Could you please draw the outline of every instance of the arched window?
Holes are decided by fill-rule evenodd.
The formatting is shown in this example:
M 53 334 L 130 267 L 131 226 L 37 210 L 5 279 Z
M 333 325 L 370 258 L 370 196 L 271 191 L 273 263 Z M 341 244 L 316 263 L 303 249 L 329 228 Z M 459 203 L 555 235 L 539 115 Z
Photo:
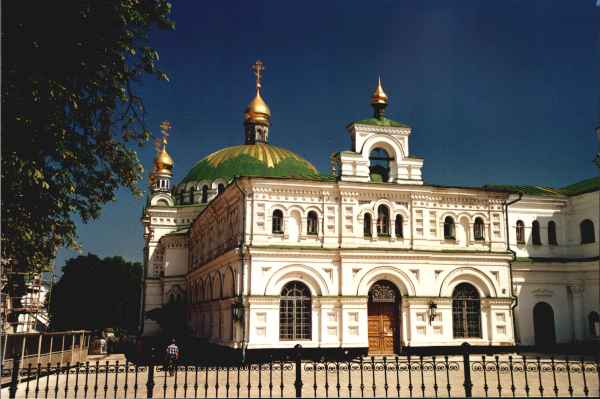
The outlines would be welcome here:
M 310 211 L 307 216 L 307 234 L 310 235 L 317 235 L 318 233 L 318 216 L 316 212 L 314 211 Z
M 551 245 L 558 245 L 557 241 L 556 232 L 556 223 L 553 221 L 549 221 L 548 226 L 548 244 Z
M 364 216 L 364 220 L 363 231 L 365 237 L 371 237 L 372 235 L 372 223 L 371 214 L 367 212 Z
M 311 316 L 311 295 L 310 291 L 306 285 L 297 281 L 293 281 L 286 284 L 282 290 L 280 300 L 280 340 L 310 340 L 312 335 Z
M 474 239 L 477 240 L 484 240 L 484 223 L 482 218 L 478 217 L 477 217 L 474 222 L 473 230 L 474 234 Z
M 453 319 L 453 330 L 454 338 L 481 338 L 481 310 L 479 293 L 471 284 L 465 283 L 461 283 L 454 289 L 452 297 Z
M 381 205 L 378 207 L 377 230 L 378 236 L 389 236 L 390 232 L 389 221 L 390 221 L 389 214 L 389 210 L 386 205 Z
M 532 224 L 532 244 L 535 245 L 541 245 L 540 226 L 539 222 L 537 221 L 533 221 Z
M 273 211 L 272 218 L 272 233 L 277 234 L 282 234 L 283 232 L 283 214 L 281 210 L 277 209 Z
M 455 240 L 456 236 L 455 232 L 455 230 L 456 232 L 454 219 L 450 216 L 447 216 L 444 220 L 444 239 L 449 240 Z
M 390 162 L 394 158 L 390 158 L 386 150 L 380 148 L 376 148 L 371 151 L 369 158 L 370 164 L 370 178 L 372 182 L 388 182 L 390 173 Z
M 398 214 L 395 219 L 395 233 L 396 237 L 401 238 L 403 238 L 403 219 L 402 215 Z
M 519 220 L 516 223 L 516 234 L 517 244 L 525 244 L 525 230 L 523 221 Z
M 207 203 L 208 199 L 208 187 L 207 185 L 203 185 L 202 189 L 202 193 L 201 202 L 203 203 Z
M 583 244 L 594 243 L 595 241 L 595 234 L 594 225 L 592 221 L 588 219 L 584 219 L 580 224 L 581 242 Z
M 195 202 L 195 188 L 193 185 L 190 189 L 190 204 L 196 203 Z
M 219 194 L 220 194 L 224 192 L 225 188 L 224 184 L 220 183 L 219 185 L 218 183 L 218 189 L 217 187 L 218 193 Z

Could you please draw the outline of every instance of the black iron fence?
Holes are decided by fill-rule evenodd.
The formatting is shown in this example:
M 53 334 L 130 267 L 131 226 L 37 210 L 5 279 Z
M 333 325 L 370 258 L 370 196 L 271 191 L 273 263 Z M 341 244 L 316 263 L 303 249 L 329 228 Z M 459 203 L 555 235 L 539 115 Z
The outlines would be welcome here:
M 171 369 L 162 365 L 138 365 L 128 362 L 30 365 L 19 369 L 17 361 L 11 370 L 4 370 L 11 382 L 2 388 L 2 397 L 68 398 L 177 397 L 372 397 L 593 397 L 600 396 L 600 363 L 595 354 L 563 355 L 524 354 L 517 347 L 505 348 L 498 354 L 481 354 L 468 345 L 462 345 L 460 352 L 431 354 L 431 348 L 418 355 L 413 349 L 410 355 L 396 356 L 361 357 L 350 360 L 303 360 L 301 349 L 294 354 L 294 358 L 268 359 L 247 363 L 180 365 Z

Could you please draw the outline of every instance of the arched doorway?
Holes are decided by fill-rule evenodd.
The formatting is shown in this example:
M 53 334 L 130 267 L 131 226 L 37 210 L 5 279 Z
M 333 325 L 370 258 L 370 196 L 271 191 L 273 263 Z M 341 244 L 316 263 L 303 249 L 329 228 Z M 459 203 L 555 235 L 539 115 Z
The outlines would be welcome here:
M 400 327 L 399 318 L 400 293 L 393 283 L 385 280 L 381 280 L 374 283 L 369 290 L 368 298 L 368 324 L 369 354 L 383 354 L 396 353 L 399 348 L 399 331 Z
M 547 303 L 543 302 L 539 302 L 534 307 L 533 312 L 534 324 L 535 344 L 538 346 L 543 346 L 554 345 L 556 341 L 555 331 L 554 314 L 552 307 Z

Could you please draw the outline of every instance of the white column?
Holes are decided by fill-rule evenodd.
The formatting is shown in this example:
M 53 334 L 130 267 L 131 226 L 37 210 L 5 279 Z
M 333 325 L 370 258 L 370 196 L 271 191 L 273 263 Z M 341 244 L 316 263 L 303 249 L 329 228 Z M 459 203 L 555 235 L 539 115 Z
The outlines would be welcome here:
M 583 294 L 584 290 L 583 286 L 574 284 L 568 286 L 572 296 L 573 310 L 573 327 L 574 337 L 576 341 L 582 341 L 584 337 L 584 332 L 583 328 L 584 326 L 583 303 Z

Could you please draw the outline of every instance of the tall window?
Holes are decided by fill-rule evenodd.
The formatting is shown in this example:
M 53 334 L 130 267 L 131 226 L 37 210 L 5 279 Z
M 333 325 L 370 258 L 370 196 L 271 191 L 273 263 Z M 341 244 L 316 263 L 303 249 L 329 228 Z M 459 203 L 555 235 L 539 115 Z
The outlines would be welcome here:
M 389 220 L 390 222 L 389 213 L 389 209 L 385 205 L 381 205 L 378 207 L 377 230 L 378 236 L 389 236 L 390 232 L 390 227 Z
M 194 199 L 195 193 L 195 187 L 193 186 L 191 187 L 190 188 L 190 204 L 193 204 L 195 201 L 195 197 Z
M 364 220 L 363 231 L 365 237 L 371 237 L 372 235 L 372 230 L 371 232 L 372 226 L 372 222 L 371 215 L 368 213 L 367 212 L 364 216 Z
M 478 217 L 475 220 L 473 228 L 474 232 L 474 239 L 477 240 L 484 240 L 484 223 L 482 218 Z
M 220 194 L 224 192 L 225 188 L 224 184 L 220 183 L 219 185 L 218 183 L 218 194 Z
M 205 184 L 202 188 L 202 193 L 201 202 L 203 203 L 207 203 L 208 199 L 208 186 L 206 185 Z
M 317 235 L 318 233 L 318 216 L 316 212 L 314 211 L 310 211 L 307 216 L 307 234 L 310 235 Z
M 392 159 L 384 149 L 380 148 L 376 148 L 371 151 L 369 158 L 370 164 L 370 177 L 372 182 L 386 182 L 389 180 L 390 170 L 390 162 Z
M 292 281 L 284 286 L 281 293 L 280 302 L 280 340 L 300 340 L 311 339 L 311 295 L 310 291 L 306 285 L 297 281 Z
M 517 244 L 525 244 L 525 230 L 523 221 L 519 220 L 516 223 L 516 234 Z
M 532 224 L 532 244 L 535 245 L 541 245 L 540 226 L 539 222 L 537 221 L 533 221 Z
M 456 235 L 455 232 L 455 225 L 453 217 L 447 216 L 444 221 L 444 239 L 449 240 L 455 240 Z
M 594 225 L 592 221 L 588 219 L 584 219 L 580 224 L 581 242 L 583 244 L 594 243 L 595 241 L 595 234 Z
M 558 245 L 557 243 L 556 230 L 556 223 L 553 221 L 549 221 L 548 226 L 548 241 L 549 245 Z
M 283 232 L 283 215 L 282 211 L 277 209 L 273 211 L 272 218 L 272 233 L 277 234 L 282 234 Z
M 481 338 L 481 310 L 479 293 L 471 284 L 465 283 L 458 284 L 453 292 L 452 309 L 453 307 L 453 330 L 454 338 Z
M 396 237 L 401 238 L 403 238 L 403 219 L 402 215 L 398 214 L 395 219 L 395 233 Z

